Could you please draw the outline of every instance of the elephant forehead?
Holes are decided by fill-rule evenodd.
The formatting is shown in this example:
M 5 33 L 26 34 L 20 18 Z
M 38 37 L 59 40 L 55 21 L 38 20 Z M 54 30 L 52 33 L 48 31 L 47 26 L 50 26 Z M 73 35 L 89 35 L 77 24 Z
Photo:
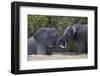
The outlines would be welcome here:
M 58 35 L 58 33 L 57 32 L 53 32 L 53 30 L 50 34 L 51 37 L 54 37 Z
M 42 40 L 42 39 L 45 40 L 43 39 L 48 39 L 49 37 L 47 33 L 44 33 L 40 35 L 39 36 L 38 38 Z
M 71 27 L 67 27 L 64 32 L 64 35 L 69 31 Z
M 52 37 L 59 36 L 59 35 L 58 31 L 54 30 L 52 30 L 47 33 Z

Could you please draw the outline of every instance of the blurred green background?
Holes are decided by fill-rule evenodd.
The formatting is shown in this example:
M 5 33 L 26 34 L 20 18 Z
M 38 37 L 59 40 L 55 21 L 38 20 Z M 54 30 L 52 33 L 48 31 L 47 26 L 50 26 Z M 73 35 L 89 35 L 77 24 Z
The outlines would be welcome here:
M 28 38 L 32 36 L 39 28 L 44 27 L 55 27 L 60 33 L 62 35 L 66 27 L 70 26 L 74 24 L 88 24 L 88 18 L 86 17 L 81 17 L 67 16 L 50 16 L 36 15 L 29 15 L 27 16 L 28 20 L 27 18 L 28 22 Z M 77 50 L 77 43 L 73 42 L 75 41 L 70 41 L 68 44 L 67 49 L 71 51 L 71 50 L 75 49 L 73 50 Z

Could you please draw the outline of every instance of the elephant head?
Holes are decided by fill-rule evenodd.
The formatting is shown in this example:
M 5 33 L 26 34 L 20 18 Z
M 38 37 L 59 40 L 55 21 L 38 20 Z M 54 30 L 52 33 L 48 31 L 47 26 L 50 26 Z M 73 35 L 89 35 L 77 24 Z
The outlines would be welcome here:
M 74 26 L 70 26 L 66 28 L 62 36 L 58 38 L 57 43 L 56 41 L 57 46 L 62 48 L 66 48 L 67 42 L 74 38 L 75 38 L 76 34 L 76 28 Z
M 59 32 L 54 28 L 53 27 L 49 28 L 45 27 L 44 28 L 40 28 L 34 35 L 35 40 L 39 43 L 45 45 L 43 46 L 51 48 L 54 47 L 56 44 L 56 42 L 59 36 Z

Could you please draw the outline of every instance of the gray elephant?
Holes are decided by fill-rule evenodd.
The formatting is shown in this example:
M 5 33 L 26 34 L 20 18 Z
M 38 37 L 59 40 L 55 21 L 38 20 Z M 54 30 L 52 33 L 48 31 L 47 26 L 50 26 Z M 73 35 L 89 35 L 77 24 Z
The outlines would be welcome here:
M 77 54 L 88 53 L 87 46 L 89 45 L 87 43 L 88 42 L 88 27 L 87 27 L 87 24 L 75 24 L 76 25 L 70 26 L 65 29 L 64 34 L 61 37 L 58 38 L 57 42 L 56 42 L 57 46 L 63 47 L 62 48 L 65 48 L 65 46 L 67 46 L 67 43 L 71 40 L 72 40 L 72 39 L 75 40 L 78 43 L 78 51 L 77 51 Z M 68 48 L 66 47 L 66 48 Z
M 55 28 L 51 27 L 51 28 L 44 27 L 42 28 L 41 28 L 35 32 L 33 36 L 28 39 L 28 55 L 34 54 L 41 55 L 51 55 L 52 53 L 52 48 L 55 48 L 57 39 L 58 39 L 59 35 L 59 33 Z

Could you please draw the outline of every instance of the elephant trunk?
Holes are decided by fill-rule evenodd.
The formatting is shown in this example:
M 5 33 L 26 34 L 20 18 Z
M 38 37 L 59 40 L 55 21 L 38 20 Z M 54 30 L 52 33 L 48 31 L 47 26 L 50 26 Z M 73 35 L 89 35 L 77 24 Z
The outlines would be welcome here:
M 62 37 L 59 37 L 56 43 L 56 46 L 62 48 L 66 48 L 66 43 L 65 45 L 66 40 L 65 42 L 65 36 L 60 36 Z

